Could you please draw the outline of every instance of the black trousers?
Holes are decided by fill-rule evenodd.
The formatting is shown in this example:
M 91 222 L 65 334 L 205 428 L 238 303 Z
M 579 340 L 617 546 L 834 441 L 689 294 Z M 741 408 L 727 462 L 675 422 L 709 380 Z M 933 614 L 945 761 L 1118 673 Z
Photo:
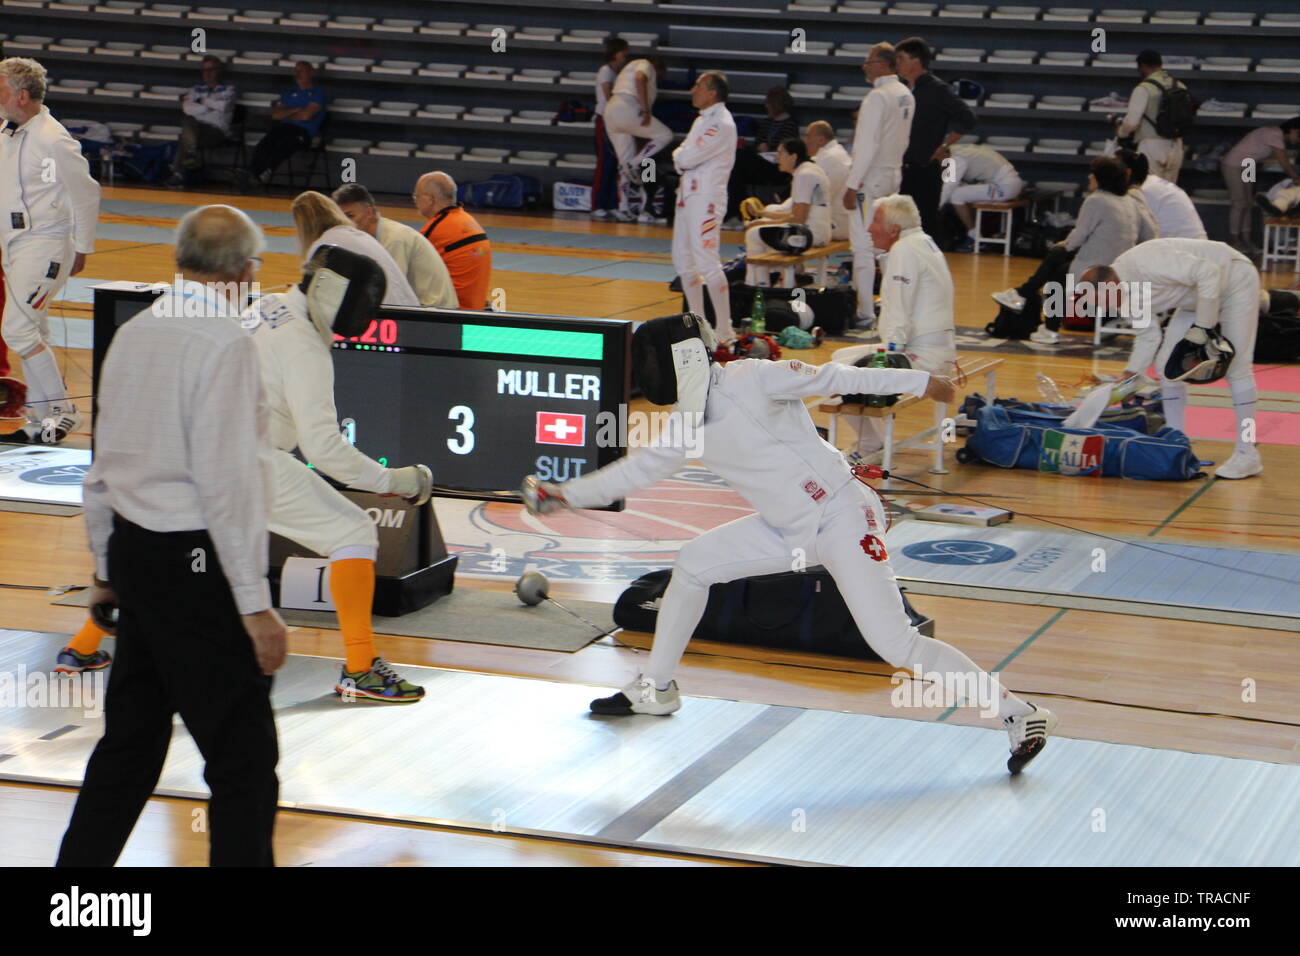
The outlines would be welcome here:
M 118 517 L 109 544 L 109 574 L 120 605 L 116 658 L 109 676 L 105 705 L 105 732 L 89 759 L 82 788 L 60 848 L 56 866 L 110 866 L 115 863 L 159 777 L 171 740 L 174 714 L 179 713 L 205 761 L 204 778 L 211 792 L 208 821 L 211 866 L 273 866 L 272 838 L 278 797 L 278 743 L 270 700 L 272 678 L 261 673 L 209 536 L 205 531 L 156 533 Z
M 942 166 L 937 160 L 922 164 L 903 164 L 899 193 L 912 197 L 918 208 L 923 231 L 938 243 L 942 242 L 940 231 L 939 207 L 942 190 Z
M 788 174 L 781 172 L 777 165 L 765 159 L 750 146 L 736 150 L 734 166 L 728 180 L 728 204 L 726 219 L 739 217 L 739 205 L 746 198 L 761 192 L 765 203 L 778 200 L 765 198 L 783 192 L 787 196 L 792 177 Z
M 250 171 L 255 177 L 266 170 L 273 170 L 294 153 L 308 147 L 311 142 L 311 136 L 304 128 L 286 123 L 275 123 L 254 149 L 250 163 Z
M 1064 283 L 1076 252 L 1054 245 L 1049 250 L 1047 255 L 1034 273 L 1016 291 L 1028 300 L 1038 300 L 1044 286 L 1049 282 Z M 1045 317 L 1044 324 L 1049 330 L 1059 331 L 1063 315 L 1052 314 Z

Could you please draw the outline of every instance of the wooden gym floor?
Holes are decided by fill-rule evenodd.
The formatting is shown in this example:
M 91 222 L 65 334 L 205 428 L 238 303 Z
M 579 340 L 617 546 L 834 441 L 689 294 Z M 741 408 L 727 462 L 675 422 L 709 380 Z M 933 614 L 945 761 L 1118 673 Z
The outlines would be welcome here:
M 1045 607 L 1003 604 L 926 596 L 916 602 L 937 621 L 938 633 L 986 668 L 1001 670 L 1008 686 L 1057 710 L 1063 736 L 1299 764 L 1297 686 L 1300 670 L 1294 633 Z M 1047 529 L 1032 516 L 1062 521 L 1082 531 L 1292 552 L 1300 524 L 1300 491 L 1290 477 L 1300 464 L 1297 446 L 1266 445 L 1264 475 L 1245 481 L 1151 482 L 1071 479 L 972 465 L 954 467 L 948 476 L 927 475 L 924 452 L 901 453 L 894 470 L 950 491 L 1016 496 L 1017 525 Z M 277 854 L 280 865 L 717 865 L 717 861 L 285 811 L 278 818 Z M 686 693 L 894 717 L 888 666 L 798 653 L 695 643 L 684 658 L 678 679 Z M 632 651 L 600 642 L 573 654 L 401 637 L 380 637 L 380 653 L 397 664 L 427 665 L 617 687 L 637 663 Z M 642 319 L 674 311 L 680 299 L 661 283 L 497 270 L 492 285 L 504 288 L 511 311 Z M 82 583 L 91 571 L 81 519 L 1 512 L 0 583 L 44 585 Z M 15 865 L 49 865 L 76 795 L 65 789 L 0 783 L 0 860 Z M 193 802 L 161 798 L 150 801 L 121 862 L 134 865 L 205 865 L 206 835 L 191 831 Z M 948 256 L 956 287 L 958 325 L 980 329 L 996 311 L 987 295 L 1020 281 L 1034 266 L 1032 261 L 987 254 Z M 102 239 L 83 276 L 90 279 L 167 280 L 173 272 L 170 245 Z M 998 392 L 1036 399 L 1035 374 L 1047 373 L 1067 392 L 1088 373 L 1119 370 L 1120 362 L 1004 353 Z M 85 611 L 52 605 L 43 591 L 0 590 L 0 626 L 71 634 L 80 626 Z M 526 215 L 481 214 L 484 227 L 669 238 L 669 229 Z M 105 198 L 175 205 L 177 218 L 188 206 L 223 201 L 245 208 L 287 211 L 288 199 L 109 188 Z M 558 235 L 546 247 L 494 244 L 496 251 L 663 263 L 667 256 L 565 247 Z M 290 633 L 290 652 L 340 656 L 338 632 L 297 628 Z M 89 394 L 89 351 L 59 350 L 71 395 Z M 265 289 L 293 280 L 297 268 L 293 255 L 270 253 L 259 277 Z M 554 586 L 554 596 L 612 601 L 620 587 L 596 583 Z M 105 215 L 105 221 L 172 227 L 176 219 Z M 1197 441 L 1200 457 L 1221 460 L 1231 451 L 1224 443 Z M 814 362 L 828 360 L 837 342 L 798 357 Z M 386 206 L 383 214 L 411 222 L 413 209 Z M 1291 285 L 1294 275 L 1265 274 L 1267 286 Z M 464 580 L 458 586 L 508 590 L 507 584 Z M 86 307 L 63 305 L 55 312 L 88 318 Z M 623 635 L 629 644 L 648 647 L 648 635 Z M 949 720 L 976 723 L 978 718 L 958 710 Z M 937 710 L 913 712 L 922 719 L 938 719 Z M 88 426 L 71 444 L 88 445 Z

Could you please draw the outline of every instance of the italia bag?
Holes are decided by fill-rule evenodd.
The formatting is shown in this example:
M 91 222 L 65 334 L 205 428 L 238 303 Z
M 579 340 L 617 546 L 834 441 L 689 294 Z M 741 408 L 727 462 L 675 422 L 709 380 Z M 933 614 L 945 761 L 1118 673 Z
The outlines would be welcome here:
M 787 572 L 741 579 L 711 586 L 707 605 L 692 638 L 725 643 L 796 650 L 878 661 L 882 659 L 872 651 L 858 629 L 830 573 L 816 565 L 801 572 Z M 630 630 L 654 632 L 660 601 L 670 582 L 671 569 L 663 569 L 640 577 L 619 598 L 612 615 L 615 623 Z M 900 588 L 904 606 L 912 622 L 925 636 L 934 636 L 934 621 L 913 609 Z
M 1162 405 L 1158 398 L 1149 401 L 1139 400 L 1104 410 L 1098 420 L 1099 426 L 1126 428 L 1148 435 L 1158 433 L 1165 425 Z M 1074 406 L 1044 402 L 1024 402 L 1014 398 L 996 398 L 994 404 L 1005 409 L 1013 422 L 1053 427 L 1062 424 L 1075 410 Z M 979 409 L 989 404 L 981 393 L 973 393 L 960 405 L 960 413 L 964 418 L 975 419 Z

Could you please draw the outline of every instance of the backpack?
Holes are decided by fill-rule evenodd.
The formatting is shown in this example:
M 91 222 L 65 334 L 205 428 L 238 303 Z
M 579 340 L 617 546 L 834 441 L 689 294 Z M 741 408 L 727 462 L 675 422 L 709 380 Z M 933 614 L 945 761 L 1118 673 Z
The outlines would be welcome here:
M 1167 139 L 1181 138 L 1195 124 L 1197 107 L 1185 85 L 1175 79 L 1169 88 L 1161 86 L 1158 81 L 1148 78 L 1142 81 L 1153 85 L 1162 94 L 1153 126 L 1158 136 Z

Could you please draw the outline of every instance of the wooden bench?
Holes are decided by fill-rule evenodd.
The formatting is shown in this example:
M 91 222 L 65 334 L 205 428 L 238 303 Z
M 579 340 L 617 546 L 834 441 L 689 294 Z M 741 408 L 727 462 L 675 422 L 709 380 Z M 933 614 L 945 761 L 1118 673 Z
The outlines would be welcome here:
M 782 273 L 782 282 L 786 287 L 795 288 L 795 268 L 804 263 L 819 262 L 817 281 L 818 286 L 825 286 L 827 281 L 827 261 L 829 256 L 850 251 L 852 245 L 846 240 L 837 240 L 818 247 L 813 247 L 799 254 L 787 254 L 774 252 L 748 257 L 745 265 L 765 266 L 769 269 L 780 269 Z M 764 281 L 759 285 L 767 285 Z
M 1300 216 L 1271 216 L 1264 219 L 1264 236 L 1261 269 L 1267 270 L 1272 259 L 1284 263 L 1290 262 L 1295 270 L 1300 273 Z M 1295 247 L 1289 252 L 1283 251 L 1289 242 L 1295 242 Z
M 883 450 L 867 458 L 872 464 L 878 455 L 881 465 L 887 470 L 891 469 L 894 451 L 914 447 L 933 447 L 934 459 L 929 471 L 932 475 L 949 473 L 944 466 L 944 450 L 946 443 L 943 434 L 948 416 L 947 403 L 934 402 L 934 425 L 896 444 L 894 440 L 894 421 L 898 412 L 911 407 L 926 399 L 908 395 L 889 407 L 875 407 L 857 403 L 845 403 L 841 398 L 815 399 L 817 410 L 829 415 L 828 442 L 838 448 L 838 419 L 842 414 L 885 419 L 885 434 Z M 972 365 L 961 370 L 963 376 L 967 379 L 977 375 L 985 375 L 985 396 L 991 402 L 996 395 L 996 371 L 1004 362 L 999 358 L 980 358 Z
M 974 229 L 975 233 L 974 252 L 978 255 L 982 243 L 1004 246 L 1004 256 L 1009 256 L 1012 243 L 1012 226 L 1015 209 L 1030 206 L 1030 199 L 1016 199 L 1007 201 L 991 202 L 977 202 L 972 205 L 975 211 Z M 1001 218 L 1002 238 L 985 238 L 982 233 L 982 215 L 986 212 L 998 214 Z

